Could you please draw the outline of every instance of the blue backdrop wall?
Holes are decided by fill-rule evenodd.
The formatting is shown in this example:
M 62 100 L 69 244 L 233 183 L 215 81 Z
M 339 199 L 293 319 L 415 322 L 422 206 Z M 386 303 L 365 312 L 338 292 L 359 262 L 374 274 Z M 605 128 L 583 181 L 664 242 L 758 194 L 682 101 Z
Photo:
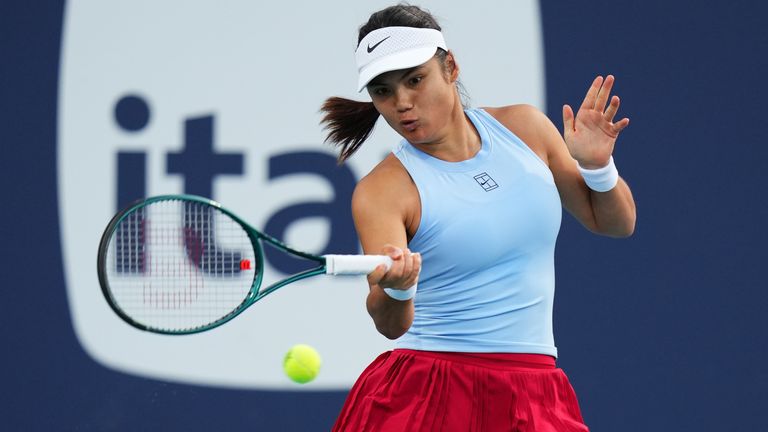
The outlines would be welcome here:
M 615 73 L 624 112 L 633 122 L 621 137 L 615 155 L 620 171 L 634 190 L 639 215 L 636 233 L 630 240 L 618 241 L 593 237 L 566 216 L 559 242 L 555 326 L 560 354 L 559 364 L 568 372 L 580 397 L 586 421 L 594 431 L 684 431 L 763 430 L 768 409 L 768 374 L 762 363 L 768 351 L 766 334 L 768 299 L 765 280 L 767 199 L 764 166 L 768 157 L 764 136 L 768 35 L 762 22 L 768 9 L 764 2 L 619 1 L 541 2 L 545 49 L 547 107 L 554 122 L 561 126 L 560 106 L 580 102 L 585 86 L 597 73 Z M 7 430 L 328 430 L 344 400 L 345 392 L 273 392 L 222 390 L 142 379 L 105 369 L 83 352 L 73 332 L 64 285 L 59 241 L 56 159 L 57 88 L 63 3 L 4 0 L 0 5 L 0 157 L 3 199 L 0 304 L 2 320 L 2 379 L 0 428 Z M 290 411 L 300 406 L 300 416 Z

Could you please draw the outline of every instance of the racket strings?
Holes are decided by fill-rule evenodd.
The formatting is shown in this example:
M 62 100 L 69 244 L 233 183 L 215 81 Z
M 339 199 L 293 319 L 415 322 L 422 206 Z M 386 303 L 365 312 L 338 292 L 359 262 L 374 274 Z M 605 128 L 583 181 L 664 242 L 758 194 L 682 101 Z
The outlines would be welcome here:
M 107 275 L 114 304 L 134 321 L 149 328 L 172 332 L 182 332 L 211 325 L 237 310 L 249 295 L 260 261 L 247 233 L 237 222 L 216 208 L 203 203 L 168 200 L 157 201 L 135 210 L 123 217 L 114 231 L 107 257 Z

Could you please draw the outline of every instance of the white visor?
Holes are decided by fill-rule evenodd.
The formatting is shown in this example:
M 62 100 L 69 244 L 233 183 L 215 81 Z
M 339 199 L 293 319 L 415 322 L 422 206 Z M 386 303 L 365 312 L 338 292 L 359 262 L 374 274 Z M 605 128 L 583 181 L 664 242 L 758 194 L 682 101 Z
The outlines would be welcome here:
M 362 39 L 356 51 L 356 61 L 359 73 L 358 88 L 360 92 L 366 87 L 371 80 L 382 73 L 415 67 L 427 62 L 434 56 L 438 48 L 447 49 L 442 33 L 434 29 L 407 27 L 385 27 L 371 32 Z

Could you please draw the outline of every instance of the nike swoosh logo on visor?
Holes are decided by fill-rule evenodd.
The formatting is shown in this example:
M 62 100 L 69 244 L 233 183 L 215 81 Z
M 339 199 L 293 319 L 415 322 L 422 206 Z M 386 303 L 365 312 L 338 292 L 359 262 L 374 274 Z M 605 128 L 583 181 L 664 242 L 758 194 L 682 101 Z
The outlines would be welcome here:
M 391 37 L 392 36 L 388 36 L 372 46 L 369 44 L 367 48 L 367 52 L 370 53 L 374 51 L 379 45 Z

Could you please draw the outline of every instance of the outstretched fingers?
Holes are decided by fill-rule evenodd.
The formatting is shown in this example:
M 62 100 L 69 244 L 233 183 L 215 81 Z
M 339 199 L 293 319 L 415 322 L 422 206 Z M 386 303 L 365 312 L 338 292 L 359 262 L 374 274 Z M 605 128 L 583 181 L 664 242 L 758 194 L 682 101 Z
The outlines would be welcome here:
M 602 112 L 606 109 L 606 105 L 608 101 L 615 79 L 613 75 L 608 75 L 603 82 L 598 92 L 594 108 L 595 109 Z
M 610 123 L 613 131 L 616 135 L 629 125 L 629 118 L 624 118 L 615 123 L 613 122 L 615 115 L 616 115 L 620 105 L 620 98 L 614 95 L 611 99 L 611 103 L 610 104 L 603 115 L 604 119 L 609 123 Z
M 629 125 L 629 119 L 624 118 L 619 121 L 614 123 L 613 121 L 619 109 L 621 101 L 619 97 L 615 95 L 611 96 L 611 92 L 616 78 L 612 75 L 607 75 L 604 80 L 601 76 L 596 77 L 587 93 L 583 103 L 581 109 L 596 110 L 601 113 L 604 120 L 608 123 L 615 136 Z M 566 130 L 572 129 L 574 125 L 566 123 L 566 119 L 569 115 L 564 106 L 564 125 L 566 125 Z M 574 122 L 569 116 L 568 121 Z
M 567 104 L 563 106 L 563 122 L 564 134 L 574 131 L 574 114 L 572 108 Z
M 580 109 L 585 109 L 589 110 L 595 108 L 597 97 L 603 82 L 603 77 L 601 76 L 596 77 L 588 91 L 581 105 Z
M 618 110 L 620 105 L 620 101 L 619 97 L 614 95 L 611 99 L 611 101 L 608 107 L 604 112 L 603 116 L 608 122 L 612 122 Z
M 629 125 L 630 120 L 628 118 L 624 118 L 618 122 L 614 123 L 613 124 L 612 126 L 615 133 L 617 135 L 625 128 Z

